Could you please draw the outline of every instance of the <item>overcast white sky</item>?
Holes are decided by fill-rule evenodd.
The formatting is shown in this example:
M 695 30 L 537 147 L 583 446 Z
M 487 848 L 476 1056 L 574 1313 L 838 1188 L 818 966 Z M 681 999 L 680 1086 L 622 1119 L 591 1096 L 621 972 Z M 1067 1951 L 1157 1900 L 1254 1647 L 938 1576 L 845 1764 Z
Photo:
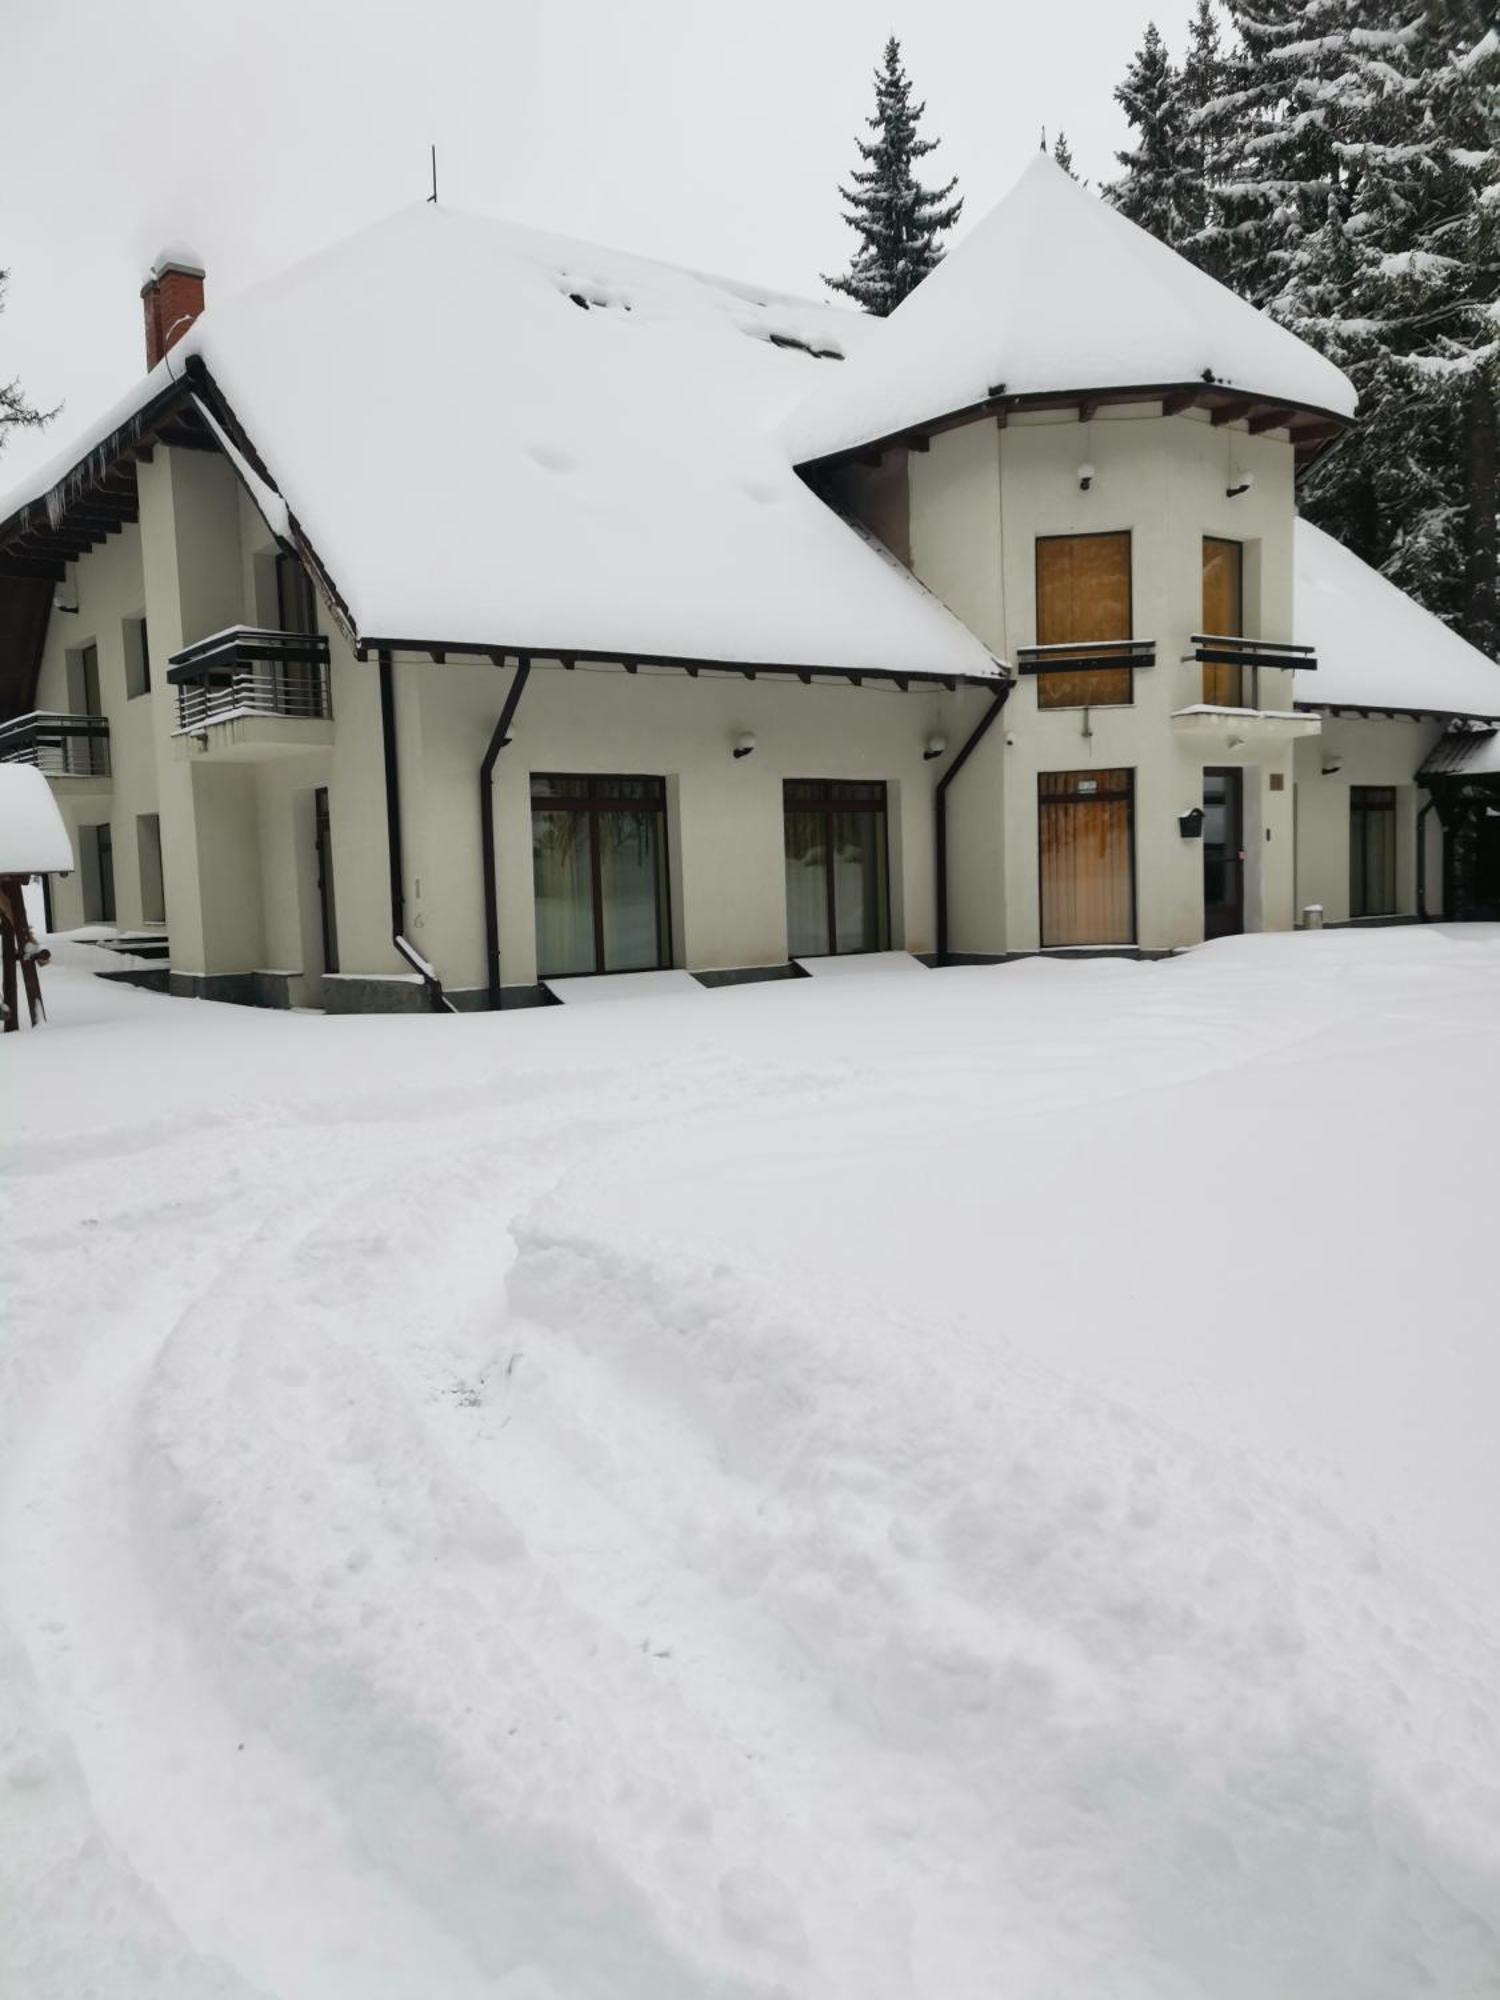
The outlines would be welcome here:
M 758 0 L 754 7 L 682 0 L 223 0 L 0 0 L 4 48 L 0 162 L 0 266 L 11 269 L 8 305 L 0 318 L 0 381 L 18 375 L 35 402 L 67 405 L 50 432 L 16 438 L 0 457 L 1 491 L 128 388 L 143 368 L 139 284 L 162 244 L 191 243 L 207 267 L 209 303 L 427 192 L 429 139 L 437 143 L 443 201 L 816 297 L 820 270 L 843 268 L 854 239 L 841 223 L 835 182 L 854 164 L 852 137 L 873 100 L 870 76 L 887 32 L 897 33 L 941 148 L 927 167 L 958 173 L 971 224 L 1002 194 L 1046 128 L 1066 127 L 1085 177 L 1106 177 L 1124 129 L 1111 92 L 1153 11 L 1179 50 L 1188 0 L 816 0 Z M 351 315 L 380 303 L 350 300 Z

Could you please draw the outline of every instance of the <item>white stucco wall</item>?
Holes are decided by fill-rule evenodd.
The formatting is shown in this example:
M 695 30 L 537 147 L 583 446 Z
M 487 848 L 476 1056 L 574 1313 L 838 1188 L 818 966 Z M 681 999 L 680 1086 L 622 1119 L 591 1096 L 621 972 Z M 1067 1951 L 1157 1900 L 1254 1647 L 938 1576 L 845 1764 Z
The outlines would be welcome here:
M 1319 740 L 1299 748 L 1297 763 L 1297 863 L 1296 902 L 1299 915 L 1309 904 L 1321 904 L 1326 924 L 1342 923 L 1350 919 L 1350 791 L 1353 786 L 1375 785 L 1396 787 L 1397 843 L 1397 915 L 1416 914 L 1416 818 L 1429 795 L 1414 783 L 1414 774 L 1443 730 L 1437 722 L 1377 718 L 1327 717 Z M 1443 905 L 1442 833 L 1434 812 L 1425 820 L 1427 914 L 1440 915 Z
M 1037 776 L 1041 772 L 1125 768 L 1134 770 L 1137 942 L 1145 949 L 1167 949 L 1199 942 L 1203 934 L 1202 848 L 1179 833 L 1178 816 L 1201 803 L 1204 767 L 1235 764 L 1245 769 L 1246 922 L 1249 928 L 1290 928 L 1294 907 L 1291 731 L 1228 728 L 1210 739 L 1173 725 L 1172 712 L 1202 701 L 1201 667 L 1183 658 L 1202 619 L 1202 540 L 1212 534 L 1245 544 L 1246 635 L 1287 640 L 1292 635 L 1293 452 L 1283 437 L 1212 425 L 1204 412 L 1162 418 L 1156 404 L 1102 410 L 1087 425 L 1062 410 L 983 421 L 933 439 L 930 451 L 909 457 L 913 560 L 919 577 L 1007 657 L 1036 642 L 1035 542 L 1042 536 L 1128 531 L 1132 538 L 1133 635 L 1157 643 L 1156 665 L 1136 672 L 1131 706 L 1040 710 L 1033 677 L 1024 677 L 1005 713 L 1002 798 L 1004 870 L 998 921 L 965 909 L 964 925 L 999 932 L 1008 951 L 1034 950 L 1039 944 Z M 1260 690 L 1261 708 L 1290 707 L 1289 677 L 1266 672 Z M 1251 473 L 1251 490 L 1231 500 L 1227 489 Z M 1079 467 L 1095 468 L 1089 491 L 1079 487 Z
M 666 779 L 677 962 L 696 970 L 778 965 L 786 960 L 782 784 L 785 778 L 881 779 L 888 788 L 893 943 L 921 952 L 935 945 L 932 791 L 947 760 L 924 762 L 923 745 L 936 732 L 948 737 L 950 756 L 988 704 L 988 694 L 832 685 L 611 669 L 565 671 L 552 662 L 535 664 L 494 783 L 503 982 L 508 986 L 532 984 L 536 965 L 531 866 L 530 777 L 532 772 L 646 774 Z M 450 985 L 466 989 L 484 984 L 478 769 L 513 670 L 451 659 L 442 666 L 403 657 L 396 662 L 411 936 Z M 733 741 L 746 730 L 757 737 L 753 755 L 734 760 Z

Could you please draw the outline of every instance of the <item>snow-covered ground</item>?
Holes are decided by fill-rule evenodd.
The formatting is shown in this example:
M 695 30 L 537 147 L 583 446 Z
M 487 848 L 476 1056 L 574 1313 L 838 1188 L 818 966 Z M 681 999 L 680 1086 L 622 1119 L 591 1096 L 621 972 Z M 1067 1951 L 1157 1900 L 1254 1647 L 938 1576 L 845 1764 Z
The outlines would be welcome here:
M 1174 2000 L 1491 2000 L 1500 1989 L 1500 1353 L 1495 1296 L 1500 928 L 1232 940 L 1168 964 L 1044 963 L 916 976 L 908 969 L 484 1019 L 323 1020 L 168 1001 L 53 968 L 47 1029 L 0 1045 L 6 1211 L 0 1248 L 0 1994 L 35 2000 Z

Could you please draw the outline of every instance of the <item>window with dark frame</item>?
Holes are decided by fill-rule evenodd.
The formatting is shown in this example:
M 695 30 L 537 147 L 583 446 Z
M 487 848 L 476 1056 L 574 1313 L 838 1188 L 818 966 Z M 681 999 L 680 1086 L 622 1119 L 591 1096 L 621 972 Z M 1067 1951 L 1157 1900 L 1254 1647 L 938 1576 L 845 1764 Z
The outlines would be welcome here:
M 538 977 L 543 978 L 661 969 L 672 962 L 664 778 L 534 773 L 530 782 Z
M 137 840 L 141 903 L 141 915 L 143 923 L 164 923 L 166 919 L 164 881 L 159 814 L 137 814 Z
M 1390 915 L 1396 912 L 1396 788 L 1392 786 L 1350 786 L 1350 918 Z
M 94 924 L 113 924 L 116 920 L 112 827 L 109 822 L 80 827 L 84 910 L 84 922 Z
M 1038 537 L 1036 543 L 1036 642 L 1038 646 L 1095 646 L 1113 641 L 1128 642 L 1133 636 L 1132 581 L 1132 538 L 1129 530 L 1079 535 Z M 1042 709 L 1129 705 L 1133 702 L 1133 674 L 1129 665 L 1098 664 L 1098 654 L 1086 665 L 1060 665 L 1037 672 L 1037 706 Z
M 789 957 L 813 957 L 879 951 L 890 947 L 889 874 L 887 830 L 887 788 L 883 781 L 786 780 L 783 787 Z
M 150 692 L 151 685 L 148 628 L 144 616 L 125 619 L 123 630 L 125 659 L 126 699 L 136 699 Z

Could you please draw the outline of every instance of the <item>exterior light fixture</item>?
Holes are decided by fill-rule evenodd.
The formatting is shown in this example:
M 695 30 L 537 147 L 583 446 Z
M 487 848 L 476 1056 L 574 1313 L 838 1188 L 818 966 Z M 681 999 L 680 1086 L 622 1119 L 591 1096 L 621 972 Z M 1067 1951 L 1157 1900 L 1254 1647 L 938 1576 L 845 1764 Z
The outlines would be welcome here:
M 61 585 L 54 592 L 51 609 L 56 612 L 77 615 L 79 611 L 78 603 L 68 604 L 63 602 L 64 590 Z
M 1090 490 L 1096 476 L 1096 469 L 1092 462 L 1085 461 L 1077 468 L 1077 476 L 1080 490 L 1085 491 Z
M 1178 817 L 1180 835 L 1185 839 L 1201 839 L 1205 815 L 1203 809 L 1195 806 Z
M 948 746 L 946 735 L 937 732 L 927 739 L 923 752 L 924 761 L 931 761 L 941 757 L 945 752 Z
M 1231 482 L 1226 488 L 1226 497 L 1231 499 L 1239 497 L 1251 490 L 1254 485 L 1254 474 L 1248 472 L 1237 475 L 1231 475 Z
M 746 731 L 741 733 L 735 740 L 731 754 L 736 761 L 747 757 L 753 753 L 756 747 L 756 738 L 753 732 Z

